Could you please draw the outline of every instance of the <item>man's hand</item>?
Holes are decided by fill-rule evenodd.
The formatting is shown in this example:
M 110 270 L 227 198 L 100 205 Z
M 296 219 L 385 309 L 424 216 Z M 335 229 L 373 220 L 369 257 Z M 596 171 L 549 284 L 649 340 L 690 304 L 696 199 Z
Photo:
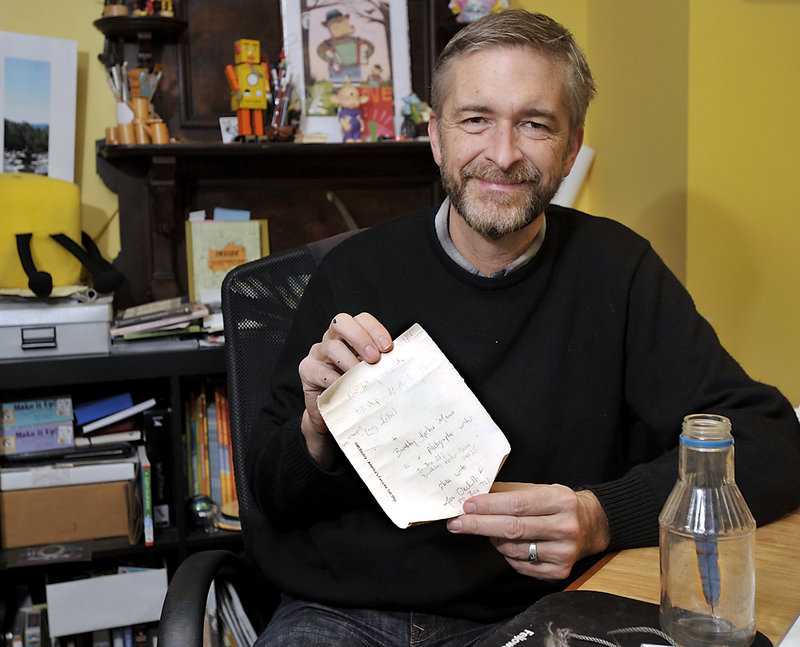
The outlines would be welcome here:
M 353 317 L 347 314 L 339 314 L 332 321 L 321 342 L 314 345 L 299 366 L 299 373 L 303 388 L 306 408 L 302 420 L 301 427 L 310 455 L 323 469 L 332 467 L 335 455 L 332 440 L 317 406 L 317 397 L 345 372 L 363 360 L 369 363 L 376 363 L 382 353 L 390 351 L 393 344 L 391 336 L 382 324 L 374 317 L 366 312 Z
M 577 560 L 603 551 L 608 547 L 610 539 L 607 519 L 601 505 L 593 493 L 587 490 L 576 492 L 565 486 L 499 482 L 494 484 L 490 493 L 469 498 L 464 505 L 465 514 L 447 521 L 448 530 L 458 534 L 473 534 L 486 536 L 512 567 L 520 573 L 541 579 L 554 581 L 566 578 Z M 528 562 L 531 541 L 536 541 L 537 562 Z

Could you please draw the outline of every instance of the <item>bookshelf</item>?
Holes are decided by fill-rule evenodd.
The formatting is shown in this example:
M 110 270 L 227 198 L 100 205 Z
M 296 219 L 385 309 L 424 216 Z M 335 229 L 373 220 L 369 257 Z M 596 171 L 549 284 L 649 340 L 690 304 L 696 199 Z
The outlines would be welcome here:
M 189 389 L 205 378 L 225 380 L 225 348 L 215 347 L 153 354 L 144 353 L 51 357 L 0 362 L 0 401 L 18 400 L 47 395 L 65 394 L 88 399 L 127 390 L 139 397 L 156 397 L 159 408 L 170 408 L 169 450 L 170 469 L 175 476 L 171 484 L 172 518 L 170 527 L 156 530 L 154 546 L 145 546 L 143 539 L 132 546 L 124 536 L 75 543 L 85 548 L 84 561 L 25 563 L 22 558 L 25 548 L 0 550 L 0 597 L 13 607 L 14 596 L 19 586 L 24 584 L 34 597 L 43 600 L 45 583 L 103 571 L 121 564 L 164 568 L 171 573 L 186 556 L 196 551 L 222 547 L 237 550 L 242 546 L 240 533 L 223 531 L 208 535 L 193 527 L 187 513 L 188 488 L 186 483 L 182 433 L 185 401 Z

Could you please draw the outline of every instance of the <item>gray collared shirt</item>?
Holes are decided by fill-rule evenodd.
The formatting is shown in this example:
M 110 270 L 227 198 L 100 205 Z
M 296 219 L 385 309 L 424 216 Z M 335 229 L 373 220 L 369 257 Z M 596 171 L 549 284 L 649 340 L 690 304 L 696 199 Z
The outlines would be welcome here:
M 445 198 L 435 217 L 435 225 L 437 236 L 444 250 L 452 260 L 467 271 L 480 276 L 485 276 L 465 258 L 457 249 L 449 233 L 449 214 L 450 202 L 449 198 Z M 527 250 L 516 259 L 501 269 L 491 274 L 488 278 L 496 278 L 505 276 L 524 266 L 533 259 L 540 249 L 544 239 L 546 227 L 546 216 L 543 220 L 541 229 Z

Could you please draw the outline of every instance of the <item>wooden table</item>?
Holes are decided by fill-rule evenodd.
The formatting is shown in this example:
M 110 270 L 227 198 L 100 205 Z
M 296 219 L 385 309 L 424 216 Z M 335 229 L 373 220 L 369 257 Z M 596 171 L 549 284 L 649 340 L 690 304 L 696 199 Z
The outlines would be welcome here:
M 774 522 L 757 529 L 755 555 L 756 583 L 755 610 L 757 629 L 776 645 L 800 612 L 800 508 Z M 659 552 L 658 546 L 620 551 L 607 556 L 572 585 L 569 589 L 600 591 L 629 597 L 658 604 L 660 600 Z

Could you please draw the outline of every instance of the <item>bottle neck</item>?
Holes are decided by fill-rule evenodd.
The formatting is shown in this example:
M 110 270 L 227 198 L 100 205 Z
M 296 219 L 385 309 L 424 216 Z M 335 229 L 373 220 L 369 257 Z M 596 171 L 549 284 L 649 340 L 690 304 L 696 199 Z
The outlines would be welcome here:
M 734 468 L 733 444 L 722 447 L 706 448 L 688 445 L 681 442 L 679 454 L 679 477 L 683 480 L 702 487 L 712 487 L 735 481 Z

